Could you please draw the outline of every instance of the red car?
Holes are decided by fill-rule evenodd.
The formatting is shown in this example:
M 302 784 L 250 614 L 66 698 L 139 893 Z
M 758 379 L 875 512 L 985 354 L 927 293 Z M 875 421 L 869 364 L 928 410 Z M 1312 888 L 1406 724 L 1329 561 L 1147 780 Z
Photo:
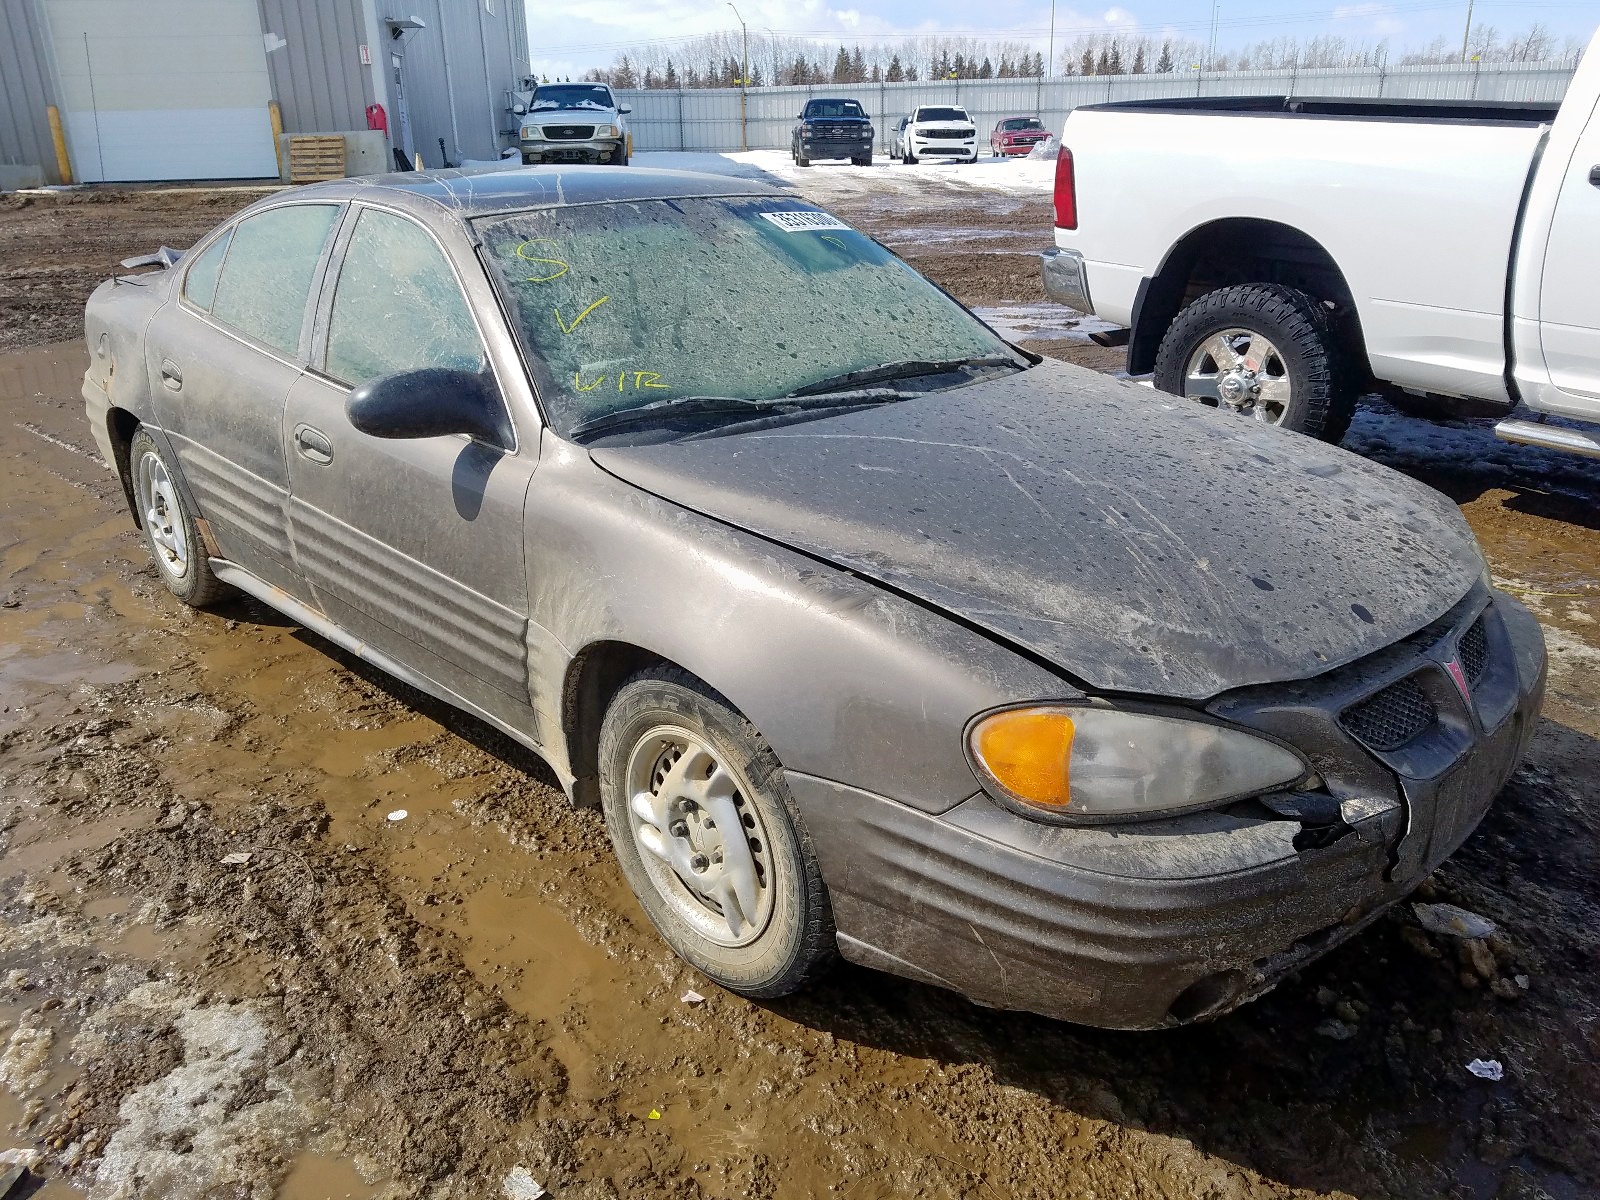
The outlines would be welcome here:
M 991 155 L 995 157 L 1008 157 L 1028 154 L 1036 144 L 1051 136 L 1037 117 L 1014 116 L 1005 118 L 998 122 L 990 136 Z

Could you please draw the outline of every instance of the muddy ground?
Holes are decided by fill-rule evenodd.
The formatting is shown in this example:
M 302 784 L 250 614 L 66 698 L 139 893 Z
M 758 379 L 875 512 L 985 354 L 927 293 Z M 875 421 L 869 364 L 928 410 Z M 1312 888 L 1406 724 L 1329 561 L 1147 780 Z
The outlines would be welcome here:
M 1498 580 L 1536 606 L 1554 650 L 1549 708 L 1531 754 L 1480 830 L 1425 890 L 1495 919 L 1502 932 L 1474 954 L 1422 931 L 1407 906 L 1257 1003 L 1212 1024 L 1161 1034 L 1111 1034 L 976 1008 L 948 993 L 848 967 L 803 996 L 757 1004 L 710 987 L 666 952 L 619 879 L 597 814 L 569 810 L 544 768 L 489 730 L 405 689 L 251 601 L 197 614 L 171 600 L 155 575 L 81 419 L 79 319 L 85 294 L 121 257 L 188 241 L 252 195 L 142 195 L 0 204 L 0 375 L 0 1146 L 38 1154 L 43 1197 L 431 1197 L 554 1196 L 994 1200 L 1068 1197 L 1573 1197 L 1600 1194 L 1600 885 L 1596 872 L 1600 715 L 1596 465 L 1496 446 L 1481 423 L 1424 429 L 1376 406 L 1359 415 L 1350 444 L 1450 492 L 1480 534 Z M 1035 259 L 1050 218 L 1042 200 L 832 204 L 1036 348 L 1113 371 L 1121 356 L 1087 344 L 1072 315 L 1042 307 Z M 1482 1056 L 1505 1064 L 1502 1083 L 1474 1079 L 1464 1064 Z

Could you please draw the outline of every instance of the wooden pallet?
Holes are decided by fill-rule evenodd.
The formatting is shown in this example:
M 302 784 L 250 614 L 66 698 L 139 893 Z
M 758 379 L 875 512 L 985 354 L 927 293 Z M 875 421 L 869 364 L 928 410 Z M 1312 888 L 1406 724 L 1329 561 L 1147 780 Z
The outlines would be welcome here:
M 341 135 L 296 135 L 289 138 L 290 183 L 306 183 L 346 177 L 346 145 Z

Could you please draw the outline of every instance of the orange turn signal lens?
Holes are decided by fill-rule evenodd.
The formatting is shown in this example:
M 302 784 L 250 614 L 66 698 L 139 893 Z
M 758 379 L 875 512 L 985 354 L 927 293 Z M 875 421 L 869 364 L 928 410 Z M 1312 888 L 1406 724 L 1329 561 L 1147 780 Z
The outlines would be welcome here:
M 1073 718 L 1059 708 L 1022 708 L 993 713 L 972 727 L 970 745 L 977 764 L 999 787 L 1021 802 L 1044 808 L 1066 808 L 1071 802 L 1070 765 L 1075 729 Z

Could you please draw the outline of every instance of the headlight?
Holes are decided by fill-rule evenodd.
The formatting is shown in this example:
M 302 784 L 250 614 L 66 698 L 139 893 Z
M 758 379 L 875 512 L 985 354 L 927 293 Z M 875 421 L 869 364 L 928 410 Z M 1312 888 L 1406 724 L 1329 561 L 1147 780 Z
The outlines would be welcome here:
M 620 136 L 620 129 L 615 125 L 601 125 L 596 127 L 594 134 L 595 138 L 606 139 L 615 138 Z
M 543 140 L 543 135 L 541 127 L 534 125 L 522 126 L 520 133 L 523 140 Z
M 1294 785 L 1307 776 L 1308 768 L 1298 755 L 1270 740 L 1233 728 L 1196 720 L 1089 706 L 1053 705 L 1010 709 L 983 715 L 968 728 L 968 753 L 979 776 L 997 796 L 1030 813 L 1069 822 L 1091 823 L 1130 819 L 1205 807 Z

